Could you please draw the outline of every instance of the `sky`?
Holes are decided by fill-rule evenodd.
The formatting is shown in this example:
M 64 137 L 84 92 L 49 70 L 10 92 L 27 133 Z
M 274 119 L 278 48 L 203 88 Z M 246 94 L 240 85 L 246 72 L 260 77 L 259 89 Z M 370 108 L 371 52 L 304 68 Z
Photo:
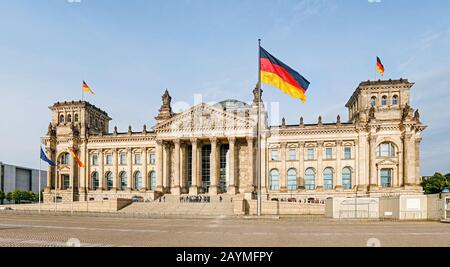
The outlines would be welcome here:
M 111 116 L 110 130 L 116 125 L 120 131 L 126 131 L 130 124 L 136 132 L 141 130 L 144 124 L 151 126 L 161 104 L 161 96 L 167 87 L 177 110 L 200 101 L 212 103 L 227 99 L 237 99 L 247 102 L 252 100 L 252 90 L 257 82 L 258 38 L 262 38 L 262 46 L 312 82 L 307 93 L 308 101 L 304 104 L 272 87 L 264 86 L 263 100 L 275 103 L 267 108 L 280 111 L 269 122 L 273 125 L 279 123 L 284 115 L 288 124 L 297 124 L 301 115 L 307 123 L 315 123 L 321 114 L 324 122 L 333 122 L 339 113 L 344 120 L 348 120 L 348 113 L 344 105 L 361 81 L 378 79 L 375 66 L 376 55 L 381 58 L 386 70 L 385 79 L 406 78 L 415 83 L 411 93 L 411 106 L 420 110 L 422 122 L 429 126 L 423 133 L 421 171 L 422 175 L 430 175 L 437 171 L 447 173 L 450 169 L 450 93 L 450 1 L 444 0 L 425 1 L 407 0 L 247 0 L 197 0 L 168 0 L 162 1 L 140 0 L 0 0 L 0 162 L 38 168 L 40 137 L 45 135 L 51 116 L 49 106 L 58 101 L 81 100 L 81 80 L 86 80 L 95 93 L 84 98 L 105 111 Z

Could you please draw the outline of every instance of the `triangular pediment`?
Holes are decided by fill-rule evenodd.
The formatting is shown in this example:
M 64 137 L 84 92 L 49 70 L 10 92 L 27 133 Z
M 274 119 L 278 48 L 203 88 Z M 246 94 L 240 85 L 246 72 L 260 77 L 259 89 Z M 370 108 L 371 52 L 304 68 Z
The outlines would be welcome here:
M 398 163 L 397 160 L 389 158 L 384 158 L 386 159 L 383 159 L 377 162 L 377 164 L 382 165 L 396 165 Z
M 223 110 L 209 105 L 203 102 L 202 104 L 196 105 L 185 111 L 177 114 L 171 118 L 165 121 L 160 123 L 154 127 L 154 131 L 158 134 L 195 135 L 204 135 L 208 133 L 221 133 L 233 131 L 243 132 L 253 130 L 256 124 L 256 120 L 253 119 L 249 113 L 244 111 L 239 113 L 229 112 Z

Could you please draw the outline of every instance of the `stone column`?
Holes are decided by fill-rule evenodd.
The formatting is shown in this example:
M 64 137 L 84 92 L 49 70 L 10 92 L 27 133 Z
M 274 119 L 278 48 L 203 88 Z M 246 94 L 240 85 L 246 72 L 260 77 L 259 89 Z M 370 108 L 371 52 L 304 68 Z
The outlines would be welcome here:
M 415 155 L 414 159 L 415 173 L 415 186 L 420 185 L 421 180 L 420 175 L 420 146 L 422 139 L 423 138 L 416 138 L 415 141 Z
M 334 178 L 333 184 L 334 183 L 336 189 L 338 190 L 342 189 L 342 168 L 341 164 L 342 152 L 342 140 L 338 140 L 336 143 L 336 168 Z
M 370 190 L 377 189 L 378 181 L 377 173 L 376 158 L 376 136 L 371 135 L 369 138 L 369 182 Z
M 142 153 L 142 160 L 141 160 L 143 172 L 142 175 L 142 187 L 141 191 L 143 191 L 143 192 L 147 191 L 149 187 L 148 182 L 149 179 L 148 174 L 148 162 L 147 149 L 148 148 L 144 147 L 141 149 Z
M 359 146 L 357 142 L 358 141 L 355 141 L 355 145 L 353 146 L 354 150 L 354 157 L 351 158 L 354 158 L 354 170 L 352 170 L 351 181 L 351 185 L 353 189 L 356 185 L 356 188 L 357 190 L 360 182 L 359 181 L 358 175 L 359 177 Z
M 131 191 L 134 187 L 133 183 L 132 185 L 133 177 L 133 172 L 132 165 L 133 167 L 132 160 L 132 150 L 133 149 L 129 148 L 127 150 L 127 163 L 128 167 L 127 184 L 127 191 Z
M 236 151 L 235 147 L 236 139 L 235 137 L 230 137 L 228 138 L 229 146 L 229 184 L 227 191 L 227 193 L 231 195 L 235 195 L 237 193 L 236 182 L 236 172 L 235 168 L 236 164 Z
M 101 191 L 105 188 L 104 181 L 104 157 L 103 150 L 101 149 L 99 149 L 98 161 L 99 163 L 99 186 L 98 190 Z
M 286 164 L 286 149 L 287 143 L 283 142 L 281 143 L 280 144 L 281 148 L 280 155 L 281 163 L 281 167 L 279 175 L 280 183 L 280 192 L 288 192 L 287 187 L 287 178 L 286 171 L 287 173 Z
M 84 141 L 79 146 L 79 153 L 78 155 L 83 163 L 85 163 L 85 168 L 79 168 L 77 163 L 73 164 L 75 165 L 77 169 L 74 173 L 75 174 L 74 179 L 75 182 L 74 187 L 79 193 L 83 193 L 83 195 L 86 191 L 87 185 L 87 181 L 90 176 L 90 162 L 88 159 L 88 150 Z
M 267 183 L 268 185 L 267 174 L 268 170 L 267 169 L 267 151 L 268 153 L 267 146 L 267 142 L 266 137 L 263 133 L 261 136 L 261 157 L 260 155 L 261 161 L 261 190 L 262 194 L 267 193 Z
M 181 192 L 180 187 L 180 170 L 181 166 L 180 161 L 180 139 L 175 139 L 177 140 L 174 140 L 175 147 L 174 148 L 174 185 L 172 185 L 171 189 L 171 193 L 174 195 L 180 195 Z
M 157 145 L 156 148 L 156 162 L 157 166 L 156 173 L 156 191 L 160 192 L 164 192 L 163 179 L 163 149 L 164 145 L 162 140 L 156 140 Z
M 402 141 L 399 145 L 398 158 L 399 161 L 398 166 L 398 174 L 396 184 L 396 186 L 400 187 L 404 186 L 404 181 L 403 179 L 404 175 L 403 170 L 404 172 L 404 155 L 403 150 L 404 150 L 403 146 L 404 146 L 403 142 L 403 137 L 401 137 L 401 141 Z
M 209 194 L 212 195 L 217 195 L 218 191 L 219 178 L 218 177 L 219 172 L 218 169 L 219 166 L 218 161 L 218 149 L 218 141 L 216 137 L 212 137 L 214 138 L 210 138 L 211 146 L 211 159 L 210 157 L 211 165 L 211 180 L 209 190 Z
M 322 191 L 323 189 L 323 141 L 321 141 L 317 143 L 317 161 L 316 180 L 316 188 L 318 191 Z
M 170 166 L 171 168 L 170 161 L 170 144 L 168 143 L 164 143 L 163 156 L 163 186 L 165 190 L 164 192 L 169 193 L 171 184 L 170 178 L 171 180 L 171 173 Z
M 187 180 L 187 147 L 185 142 L 183 142 L 181 143 L 180 154 L 180 181 L 181 193 L 184 194 L 188 193 Z
M 247 193 L 253 192 L 254 191 L 255 179 L 255 170 L 254 165 L 255 167 L 254 161 L 255 163 L 254 150 L 254 138 L 252 137 L 247 137 L 247 145 L 249 160 L 248 170 L 249 172 L 249 180 L 248 178 L 249 183 L 247 186 Z
M 198 142 L 196 138 L 194 138 L 189 141 L 191 141 L 192 149 L 192 175 L 191 173 L 192 179 L 192 183 L 189 189 L 189 194 L 192 195 L 197 195 L 198 193 L 198 168 Z
M 118 170 L 118 153 L 117 149 L 113 149 L 113 182 L 113 186 L 112 190 L 115 191 L 119 188 L 118 183 L 119 183 Z
M 300 190 L 304 190 L 305 189 L 305 185 L 304 172 L 305 174 L 304 165 L 304 151 L 305 141 L 304 143 L 303 141 L 298 143 L 299 150 L 298 153 L 299 157 L 298 158 L 299 165 L 298 166 L 299 188 Z
M 75 181 L 75 176 L 76 172 L 75 169 L 78 168 L 78 165 L 76 161 L 73 157 L 74 156 L 70 156 L 70 171 L 69 188 L 65 189 L 68 190 L 74 189 Z M 88 171 L 89 165 L 89 161 L 85 162 L 85 167 Z M 62 186 L 63 182 L 63 180 L 61 183 Z M 74 152 L 77 153 L 77 151 Z M 89 174 L 89 171 L 88 172 Z

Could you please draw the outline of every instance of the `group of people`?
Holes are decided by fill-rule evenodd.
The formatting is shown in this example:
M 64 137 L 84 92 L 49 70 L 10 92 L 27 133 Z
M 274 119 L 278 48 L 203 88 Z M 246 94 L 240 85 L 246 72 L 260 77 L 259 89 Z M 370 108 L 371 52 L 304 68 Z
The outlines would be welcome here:
M 210 203 L 211 201 L 211 200 L 210 196 L 181 196 L 180 198 L 180 202 L 191 203 Z

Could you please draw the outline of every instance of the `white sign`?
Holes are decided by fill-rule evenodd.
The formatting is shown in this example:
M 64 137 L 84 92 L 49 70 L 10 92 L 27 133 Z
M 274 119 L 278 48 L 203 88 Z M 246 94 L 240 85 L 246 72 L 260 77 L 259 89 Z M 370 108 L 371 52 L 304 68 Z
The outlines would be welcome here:
M 419 198 L 411 198 L 406 200 L 406 209 L 409 210 L 420 210 L 421 208 L 421 202 Z
M 392 216 L 393 214 L 393 212 L 387 211 L 385 211 L 384 214 L 386 216 Z

